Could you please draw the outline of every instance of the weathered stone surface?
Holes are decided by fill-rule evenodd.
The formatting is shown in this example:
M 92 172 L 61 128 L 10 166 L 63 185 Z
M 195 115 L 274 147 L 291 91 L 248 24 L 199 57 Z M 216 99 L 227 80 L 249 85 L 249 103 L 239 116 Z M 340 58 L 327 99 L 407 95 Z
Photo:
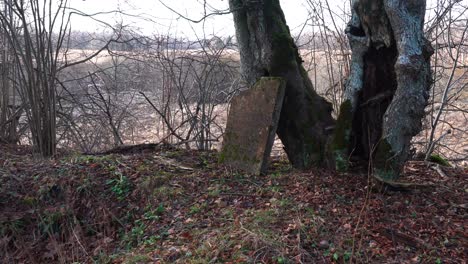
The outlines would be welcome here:
M 285 83 L 282 78 L 263 77 L 250 89 L 243 92 L 232 100 L 225 133 L 223 141 L 223 145 L 220 157 L 220 161 L 235 168 L 257 175 L 265 172 L 272 147 L 274 141 L 282 106 L 285 92 Z

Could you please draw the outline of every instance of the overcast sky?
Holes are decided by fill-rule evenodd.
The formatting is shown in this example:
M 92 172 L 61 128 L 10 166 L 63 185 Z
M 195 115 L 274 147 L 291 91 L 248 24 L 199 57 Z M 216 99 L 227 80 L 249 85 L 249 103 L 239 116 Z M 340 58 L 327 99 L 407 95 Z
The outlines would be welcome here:
M 208 35 L 234 35 L 234 27 L 231 14 L 219 16 L 214 16 L 209 18 L 203 23 L 194 24 L 189 22 L 178 15 L 161 4 L 159 0 L 71 0 L 71 7 L 78 9 L 85 13 L 90 14 L 115 10 L 121 10 L 130 16 L 123 15 L 117 14 L 95 17 L 113 25 L 118 22 L 122 21 L 127 25 L 138 28 L 145 33 L 166 33 L 169 31 L 173 34 L 184 35 L 191 38 L 195 33 L 201 35 L 204 31 Z M 308 16 L 308 9 L 304 0 L 281 0 L 282 7 L 291 30 L 300 30 L 301 26 L 306 20 Z M 160 0 L 171 8 L 193 20 L 197 20 L 203 17 L 203 0 Z M 100 24 L 88 18 L 73 16 L 72 25 L 73 30 L 94 31 L 100 28 Z M 228 7 L 228 0 L 207 0 L 211 7 L 220 10 L 226 10 Z M 330 2 L 333 7 L 337 12 L 344 7 L 349 0 L 335 0 Z M 131 16 L 139 16 L 143 18 L 136 18 Z
M 196 34 L 202 37 L 203 33 L 207 35 L 230 36 L 234 35 L 234 27 L 231 14 L 219 16 L 214 16 L 206 19 L 204 23 L 191 23 L 184 19 L 163 5 L 161 1 L 174 10 L 194 20 L 198 20 L 203 17 L 203 0 L 70 0 L 71 6 L 87 14 L 117 10 L 121 10 L 127 15 L 117 14 L 96 16 L 96 18 L 112 25 L 120 22 L 138 29 L 143 33 L 148 34 L 155 33 L 176 35 L 191 38 Z M 299 32 L 302 27 L 303 23 L 307 20 L 309 8 L 305 0 L 280 0 L 288 24 L 293 33 Z M 102 25 L 88 18 L 73 15 L 72 24 L 72 30 L 90 31 L 94 31 L 102 29 Z M 330 0 L 331 9 L 337 13 L 342 14 L 344 9 L 349 9 L 349 0 Z M 207 0 L 209 7 L 220 10 L 226 10 L 228 7 L 228 0 Z M 436 0 L 428 0 L 429 6 Z M 337 23 L 344 23 L 344 21 L 337 21 Z

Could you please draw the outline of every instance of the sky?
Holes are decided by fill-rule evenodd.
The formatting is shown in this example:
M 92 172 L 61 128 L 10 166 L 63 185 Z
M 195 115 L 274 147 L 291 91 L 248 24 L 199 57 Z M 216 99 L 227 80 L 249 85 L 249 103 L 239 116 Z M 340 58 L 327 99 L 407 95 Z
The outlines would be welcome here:
M 91 14 L 121 10 L 123 13 L 114 13 L 95 16 L 95 18 L 112 25 L 122 22 L 126 25 L 139 29 L 143 34 L 157 34 L 182 36 L 187 38 L 202 37 L 213 35 L 222 36 L 231 36 L 235 35 L 234 25 L 232 19 L 232 14 L 210 17 L 201 23 L 192 23 L 181 17 L 169 8 L 193 20 L 198 20 L 202 18 L 204 13 L 203 4 L 204 0 L 69 0 L 71 7 L 87 14 Z M 280 0 L 282 8 L 285 14 L 287 22 L 293 34 L 299 33 L 308 17 L 308 9 L 307 0 Z M 89 18 L 75 15 L 72 18 L 72 29 L 82 31 L 101 31 L 104 23 L 95 21 Z M 342 14 L 344 9 L 349 10 L 349 4 L 350 0 L 329 0 L 331 11 Z M 219 10 L 226 10 L 228 7 L 228 0 L 206 0 L 210 7 Z M 428 6 L 434 5 L 436 0 L 428 0 Z M 339 24 L 344 25 L 347 21 L 335 21 Z
M 203 17 L 203 0 L 71 0 L 71 7 L 88 14 L 118 10 L 122 10 L 125 14 L 100 15 L 95 17 L 111 24 L 115 24 L 122 21 L 127 25 L 140 29 L 145 34 L 157 33 L 164 34 L 169 32 L 184 35 L 192 38 L 195 34 L 199 36 L 204 34 L 211 35 L 231 36 L 235 34 L 232 18 L 232 14 L 217 16 L 213 16 L 205 20 L 204 23 L 191 23 L 166 7 L 161 2 L 185 16 L 193 20 L 198 20 Z M 293 32 L 301 29 L 308 16 L 305 0 L 281 0 L 281 4 L 287 20 L 287 22 Z M 102 24 L 96 22 L 91 19 L 74 15 L 72 19 L 72 30 L 95 31 L 102 28 Z M 220 10 L 226 10 L 228 7 L 228 0 L 207 0 L 211 7 Z M 343 7 L 348 0 L 334 1 L 332 5 L 339 11 L 337 7 L 338 3 Z M 137 16 L 142 18 L 131 17 Z

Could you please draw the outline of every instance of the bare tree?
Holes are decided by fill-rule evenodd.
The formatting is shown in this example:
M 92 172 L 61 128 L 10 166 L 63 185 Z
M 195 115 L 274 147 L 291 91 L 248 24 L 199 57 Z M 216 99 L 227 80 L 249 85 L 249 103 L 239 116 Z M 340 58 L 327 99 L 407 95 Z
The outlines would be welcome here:
M 69 11 L 69 0 L 3 0 L 4 8 L 10 11 L 11 16 L 4 12 L 0 13 L 0 23 L 10 47 L 18 73 L 15 79 L 18 88 L 18 92 L 25 109 L 34 148 L 34 151 L 45 157 L 53 156 L 56 152 L 56 90 L 58 73 L 65 68 L 85 62 L 107 48 L 108 42 L 104 47 L 88 57 L 77 61 L 69 61 L 67 55 L 67 38 L 70 28 L 70 18 L 73 13 Z
M 1 78 L 0 83 L 0 142 L 15 143 L 19 141 L 19 130 L 18 132 L 19 119 L 23 111 L 23 106 L 19 104 L 15 87 L 15 82 L 13 82 L 15 73 L 15 69 L 14 57 L 11 51 L 10 43 L 8 41 L 8 33 L 4 28 L 0 28 L 0 42 L 1 46 L 0 69 Z M 12 21 L 12 11 L 8 4 L 1 2 L 1 11 L 4 17 L 9 17 Z
M 464 95 L 468 84 L 468 62 L 466 58 L 468 51 L 468 6 L 460 1 L 446 1 L 438 0 L 434 9 L 433 14 L 428 21 L 426 25 L 426 36 L 432 42 L 435 49 L 435 53 L 432 60 L 433 68 L 432 72 L 434 81 L 431 92 L 431 100 L 428 109 L 427 127 L 425 146 L 425 160 L 429 160 L 436 149 L 441 149 L 438 152 L 443 154 L 453 160 L 458 161 L 466 159 L 466 154 L 461 153 L 467 138 L 468 131 L 466 129 L 467 121 L 466 114 L 467 110 L 466 105 L 466 95 Z
M 209 40 L 198 38 L 198 40 L 170 44 L 164 43 L 158 47 L 156 55 L 162 86 L 158 96 L 158 103 L 153 103 L 143 92 L 142 94 L 158 114 L 166 129 L 166 140 L 183 143 L 189 148 L 191 143 L 195 143 L 197 149 L 205 150 L 210 149 L 214 141 L 218 141 L 221 135 L 222 126 L 215 121 L 218 117 L 216 109 L 224 104 L 228 98 L 235 90 L 232 85 L 236 78 L 238 72 L 237 64 L 229 56 L 226 43 L 216 37 Z M 169 41 L 168 37 L 163 41 Z
M 340 9 L 341 13 L 337 13 L 336 8 L 332 9 L 328 0 L 307 0 L 306 2 L 309 9 L 309 17 L 305 24 L 302 31 L 309 30 L 309 33 L 304 36 L 299 48 L 306 51 L 303 54 L 304 60 L 309 63 L 307 69 L 310 73 L 316 91 L 332 103 L 334 112 L 334 117 L 338 115 L 339 109 L 342 102 L 346 79 L 349 75 L 350 70 L 351 58 L 350 46 L 345 34 L 345 25 L 350 16 L 348 3 L 342 2 L 344 6 Z

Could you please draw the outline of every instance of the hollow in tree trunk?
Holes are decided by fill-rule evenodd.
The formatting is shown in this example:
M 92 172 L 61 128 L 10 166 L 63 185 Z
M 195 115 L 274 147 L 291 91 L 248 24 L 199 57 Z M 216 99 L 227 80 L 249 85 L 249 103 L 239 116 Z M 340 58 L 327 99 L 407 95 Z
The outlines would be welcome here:
M 346 88 L 344 102 L 341 107 L 330 149 L 334 158 L 335 167 L 339 169 L 347 169 L 349 159 L 366 161 L 373 160 L 374 174 L 385 179 L 396 179 L 408 157 L 411 139 L 421 130 L 421 121 L 428 98 L 428 91 L 431 85 L 430 60 L 433 50 L 423 34 L 423 27 L 426 4 L 426 0 L 353 0 L 352 5 L 352 18 L 346 30 L 352 50 L 352 65 Z

